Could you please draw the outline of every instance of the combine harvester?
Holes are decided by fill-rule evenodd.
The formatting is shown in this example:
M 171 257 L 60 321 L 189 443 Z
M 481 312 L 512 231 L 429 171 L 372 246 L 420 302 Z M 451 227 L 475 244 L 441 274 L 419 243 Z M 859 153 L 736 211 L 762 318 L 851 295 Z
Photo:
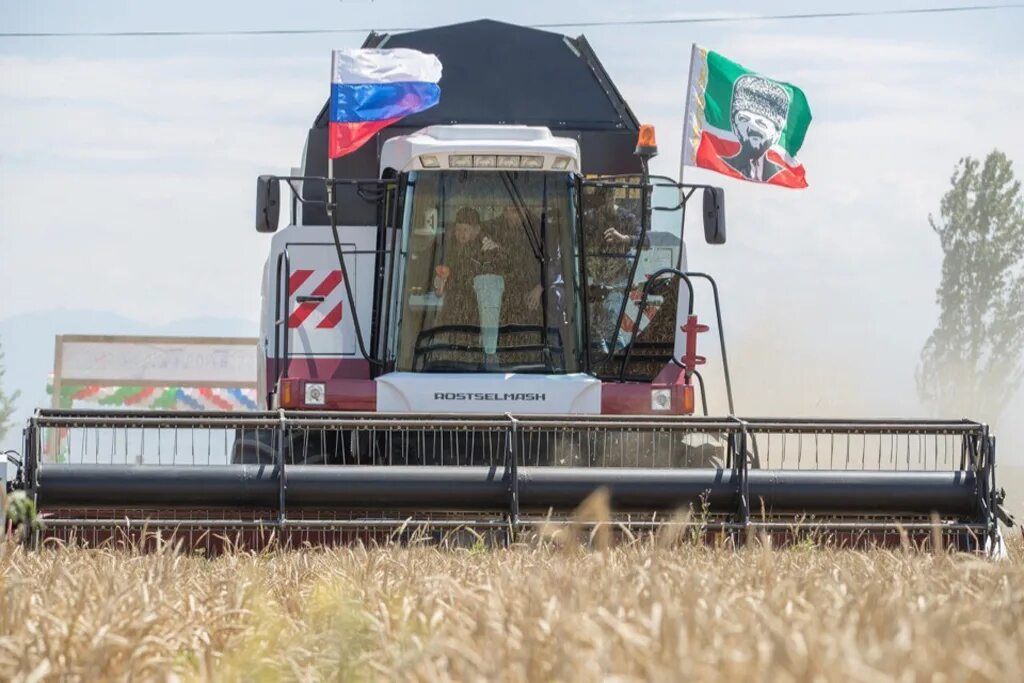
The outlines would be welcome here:
M 686 508 L 701 532 L 744 542 L 752 532 L 784 540 L 805 532 L 838 544 L 934 540 L 967 550 L 993 549 L 999 542 L 1000 495 L 995 484 L 995 440 L 984 424 L 966 420 L 740 419 L 734 413 L 717 286 L 709 275 L 688 270 L 683 238 L 684 212 L 697 191 L 703 200 L 704 238 L 715 245 L 725 243 L 723 191 L 648 174 L 654 131 L 640 125 L 585 39 L 484 21 L 396 35 L 370 34 L 365 47 L 412 48 L 439 56 L 444 68 L 441 104 L 385 129 L 358 152 L 329 163 L 327 106 L 309 129 L 300 171 L 291 177 L 259 177 L 256 229 L 273 235 L 263 278 L 258 376 L 263 412 L 203 414 L 40 410 L 25 428 L 24 459 L 13 487 L 24 489 L 47 517 L 44 535 L 93 543 L 159 530 L 200 546 L 242 534 L 248 544 L 271 538 L 290 544 L 326 544 L 413 528 L 523 531 L 568 517 L 596 489 L 607 489 L 615 525 L 634 530 L 655 528 Z M 696 338 L 706 329 L 693 314 L 696 293 L 714 310 L 729 416 L 708 418 Z M 44 462 L 42 446 L 59 429 L 68 453 L 62 462 Z M 290 225 L 278 231 L 280 206 L 290 212 Z

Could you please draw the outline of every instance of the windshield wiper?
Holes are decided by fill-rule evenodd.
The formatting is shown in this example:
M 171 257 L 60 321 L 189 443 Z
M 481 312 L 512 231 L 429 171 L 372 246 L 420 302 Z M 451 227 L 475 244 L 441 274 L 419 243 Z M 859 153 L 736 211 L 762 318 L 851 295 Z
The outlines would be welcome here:
M 501 177 L 506 190 L 514 206 L 519 214 L 522 225 L 527 235 L 531 248 L 535 257 L 539 262 L 543 261 L 543 249 L 521 194 L 511 177 L 511 173 L 506 171 L 501 173 Z

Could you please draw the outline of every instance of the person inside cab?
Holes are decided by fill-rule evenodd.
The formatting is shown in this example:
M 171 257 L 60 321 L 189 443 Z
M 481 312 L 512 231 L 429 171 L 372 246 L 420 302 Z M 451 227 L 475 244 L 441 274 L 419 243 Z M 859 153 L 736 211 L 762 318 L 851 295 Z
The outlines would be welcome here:
M 445 298 L 439 317 L 442 325 L 479 327 L 485 369 L 498 367 L 497 346 L 509 259 L 507 251 L 492 237 L 484 233 L 479 213 L 471 207 L 463 207 L 457 211 L 454 223 L 443 244 L 443 254 L 435 270 L 433 286 L 435 292 Z
M 618 205 L 615 200 L 616 187 L 592 187 L 584 196 L 584 236 L 587 252 L 587 268 L 592 335 L 592 343 L 604 354 L 617 353 L 626 347 L 631 337 L 631 331 L 620 329 L 616 340 L 615 329 L 630 287 L 629 278 L 633 261 L 639 249 L 648 246 L 649 237 L 645 235 L 644 244 L 640 244 L 642 225 L 640 216 L 625 206 Z
M 485 230 L 495 240 L 500 242 L 510 258 L 509 283 L 518 296 L 510 299 L 509 304 L 515 312 L 515 322 L 541 324 L 540 308 L 545 304 L 544 292 L 549 293 L 551 310 L 562 310 L 560 303 L 564 294 L 564 279 L 561 269 L 561 252 L 558 231 L 564 229 L 554 208 L 545 212 L 506 204 L 498 215 L 487 223 Z

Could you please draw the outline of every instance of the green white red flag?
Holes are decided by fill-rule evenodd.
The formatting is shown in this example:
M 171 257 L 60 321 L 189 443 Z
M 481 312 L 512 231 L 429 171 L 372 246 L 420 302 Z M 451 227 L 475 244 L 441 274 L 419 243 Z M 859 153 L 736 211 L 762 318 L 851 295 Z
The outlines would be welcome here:
M 807 188 L 804 166 L 796 159 L 811 120 L 811 112 L 803 92 L 795 86 L 757 74 L 713 51 L 693 45 L 683 141 L 683 164 L 712 170 L 740 179 L 792 188 Z

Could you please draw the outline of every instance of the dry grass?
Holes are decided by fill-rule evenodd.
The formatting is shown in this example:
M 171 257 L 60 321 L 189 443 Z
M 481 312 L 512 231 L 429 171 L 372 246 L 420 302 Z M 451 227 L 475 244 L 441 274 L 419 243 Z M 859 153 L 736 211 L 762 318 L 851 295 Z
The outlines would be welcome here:
M 23 680 L 279 680 L 453 680 L 951 681 L 1003 681 L 1024 679 L 1024 547 L 1017 541 L 1008 562 L 991 562 L 973 557 L 880 551 L 861 552 L 798 548 L 781 551 L 750 547 L 738 551 L 681 545 L 668 550 L 645 541 L 603 552 L 536 546 L 491 550 L 442 550 L 427 547 L 351 548 L 256 554 L 236 553 L 211 560 L 167 552 L 144 555 L 112 551 L 50 550 L 29 553 L 8 544 L 0 561 L 0 676 Z

